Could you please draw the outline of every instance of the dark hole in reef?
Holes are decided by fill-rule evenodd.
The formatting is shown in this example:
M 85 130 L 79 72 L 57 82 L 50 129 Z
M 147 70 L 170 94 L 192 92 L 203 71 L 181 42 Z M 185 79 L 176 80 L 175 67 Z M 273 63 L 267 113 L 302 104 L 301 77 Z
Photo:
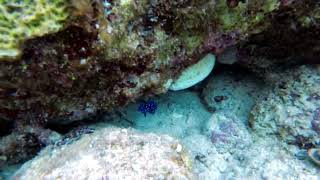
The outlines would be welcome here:
M 9 135 L 14 127 L 14 123 L 13 122 L 15 121 L 11 120 L 7 120 L 3 119 L 0 116 L 0 137 L 4 136 Z
M 202 81 L 196 85 L 190 88 L 189 89 L 189 90 L 194 91 L 203 91 L 200 89 L 203 89 L 210 79 L 213 78 L 218 75 L 227 72 L 232 74 L 236 79 L 240 80 L 244 77 L 246 76 L 256 77 L 258 78 L 254 73 L 250 71 L 246 68 L 239 66 L 239 64 L 235 64 L 237 63 L 231 65 L 225 64 L 221 64 L 217 62 L 216 62 L 215 66 L 211 73 Z
M 86 126 L 91 124 L 96 123 L 96 121 L 91 119 L 92 118 L 87 118 L 87 119 L 76 121 L 73 122 L 68 124 L 64 124 L 48 123 L 46 127 L 47 128 L 57 132 L 61 134 L 65 134 L 69 132 L 71 130 L 76 127 L 82 126 Z
M 114 124 L 114 123 L 123 127 L 130 127 L 135 123 L 129 117 L 128 118 L 125 110 L 120 107 L 109 111 L 98 110 L 95 114 L 90 115 L 90 117 L 80 120 L 72 122 L 67 124 L 55 123 L 47 123 L 45 127 L 45 128 L 50 129 L 59 133 L 63 135 L 65 135 L 71 132 L 72 130 L 83 127 L 84 128 L 89 127 L 87 128 L 92 129 L 88 126 L 99 123 L 103 123 Z
M 75 121 L 72 122 L 67 124 L 55 123 L 47 123 L 46 127 L 44 128 L 47 128 L 57 132 L 61 134 L 65 134 L 69 132 L 71 130 L 77 127 L 84 126 L 86 126 L 97 123 L 101 121 L 103 121 L 104 118 L 102 117 L 106 115 L 106 112 L 98 111 L 96 114 L 92 115 L 89 117 L 81 120 Z M 63 119 L 60 120 L 63 121 Z

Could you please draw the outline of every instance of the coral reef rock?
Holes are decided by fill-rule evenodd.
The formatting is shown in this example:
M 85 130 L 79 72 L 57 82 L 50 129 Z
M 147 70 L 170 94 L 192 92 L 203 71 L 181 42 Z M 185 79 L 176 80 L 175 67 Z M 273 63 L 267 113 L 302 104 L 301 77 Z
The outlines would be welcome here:
M 53 144 L 61 138 L 60 134 L 56 132 L 46 129 L 31 127 L 26 126 L 23 130 L 16 130 L 9 135 L 0 138 L 0 169 L 6 166 L 24 162 L 32 158 L 37 155 L 40 150 L 47 145 Z
M 320 46 L 319 32 L 320 28 L 320 2 L 311 0 L 302 1 L 292 0 L 281 0 L 282 7 L 287 10 L 272 14 L 271 26 L 268 27 L 261 33 L 250 36 L 247 41 L 241 42 L 237 49 L 238 65 L 247 67 L 247 68 L 263 77 L 264 75 L 279 69 L 284 66 L 288 66 L 306 64 L 319 64 L 320 62 L 319 56 L 320 52 L 319 46 Z
M 109 179 L 192 179 L 191 166 L 188 156 L 185 150 L 179 142 L 168 136 L 164 136 L 152 134 L 140 133 L 130 129 L 120 129 L 111 127 L 102 129 L 92 134 L 84 136 L 79 140 L 71 144 L 58 147 L 53 149 L 49 147 L 42 151 L 39 156 L 23 165 L 21 169 L 11 178 L 15 179 Z
M 250 119 L 249 118 L 250 125 L 256 133 L 263 136 L 270 135 L 275 135 L 289 143 L 295 144 L 303 148 L 309 148 L 319 141 L 320 129 L 319 123 L 320 119 L 320 70 L 319 66 L 302 66 L 292 69 L 288 69 L 286 72 L 270 74 L 269 78 L 269 84 L 273 87 L 266 99 L 259 101 L 251 112 Z
M 0 8 L 0 32 L 6 36 L 15 30 L 20 29 L 23 33 L 13 38 L 0 37 L 0 56 L 15 56 L 21 53 L 21 58 L 14 62 L 0 61 L 0 112 L 7 119 L 15 119 L 18 114 L 24 116 L 25 112 L 42 109 L 41 114 L 35 116 L 45 116 L 48 121 L 60 122 L 65 120 L 71 122 L 85 118 L 100 110 L 108 110 L 125 105 L 142 96 L 148 96 L 167 92 L 171 81 L 177 79 L 184 70 L 201 60 L 208 53 L 218 55 L 227 47 L 232 46 L 254 34 L 261 33 L 272 26 L 273 17 L 281 19 L 288 16 L 310 12 L 310 19 L 316 22 L 318 4 L 309 0 L 284 2 L 277 0 L 262 1 L 258 0 L 246 1 L 204 0 L 198 1 L 194 0 L 186 1 L 177 0 L 139 1 L 128 0 L 124 1 L 92 0 L 50 1 L 36 0 L 30 5 L 26 6 L 27 1 L 2 0 Z M 29 23 L 19 22 L 34 15 L 35 20 Z M 23 41 L 22 53 L 18 46 L 18 42 Z M 310 37 L 316 37 L 315 33 L 311 33 Z M 62 21 L 67 20 L 66 27 Z
M 39 36 L 43 36 L 43 35 L 56 32 L 60 30 L 64 27 L 64 23 L 68 16 L 67 3 L 63 0 L 57 0 L 53 1 L 45 0 L 36 0 L 32 1 L 24 0 L 20 1 L 10 0 L 0 0 L 0 60 L 7 59 L 15 59 L 22 54 L 20 45 L 26 40 Z

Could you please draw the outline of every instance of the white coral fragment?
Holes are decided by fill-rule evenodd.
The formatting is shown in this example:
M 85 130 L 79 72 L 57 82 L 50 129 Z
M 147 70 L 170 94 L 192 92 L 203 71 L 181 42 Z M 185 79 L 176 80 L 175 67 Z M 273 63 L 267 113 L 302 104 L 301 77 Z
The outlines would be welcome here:
M 185 89 L 190 87 L 200 82 L 206 78 L 209 75 L 213 68 L 215 64 L 215 56 L 212 54 L 208 54 L 202 59 L 197 63 L 185 69 L 181 74 L 178 79 L 177 78 L 169 88 L 171 90 L 175 91 Z

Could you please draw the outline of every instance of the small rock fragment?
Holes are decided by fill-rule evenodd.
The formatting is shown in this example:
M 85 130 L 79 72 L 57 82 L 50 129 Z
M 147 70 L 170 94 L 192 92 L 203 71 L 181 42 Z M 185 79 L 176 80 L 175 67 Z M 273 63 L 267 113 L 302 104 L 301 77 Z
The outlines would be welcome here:
M 185 69 L 179 77 L 178 79 L 173 82 L 169 88 L 171 90 L 175 91 L 179 90 L 186 89 L 200 82 L 206 78 L 209 75 L 213 68 L 215 64 L 215 56 L 211 54 L 209 54 L 206 56 L 197 63 Z
M 308 155 L 312 161 L 316 164 L 320 166 L 320 148 L 313 148 L 308 150 Z

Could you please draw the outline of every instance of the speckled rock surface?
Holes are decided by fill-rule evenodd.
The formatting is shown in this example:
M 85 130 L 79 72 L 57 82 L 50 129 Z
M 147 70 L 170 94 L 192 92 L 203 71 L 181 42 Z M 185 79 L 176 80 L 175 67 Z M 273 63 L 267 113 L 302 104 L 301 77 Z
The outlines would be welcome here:
M 208 121 L 204 129 L 204 134 L 209 137 L 211 142 L 220 153 L 227 152 L 231 153 L 235 151 L 239 151 L 248 149 L 250 144 L 253 142 L 251 135 L 249 133 L 248 128 L 245 123 L 241 121 L 241 119 L 231 114 L 226 114 L 219 112 L 221 113 L 214 113 Z
M 303 66 L 294 69 L 290 69 L 284 72 L 272 74 L 268 77 L 270 84 L 273 88 L 266 99 L 258 102 L 257 104 L 251 112 L 250 119 L 250 124 L 256 134 L 263 136 L 270 135 L 274 135 L 287 142 L 292 143 L 305 148 L 310 148 L 319 140 L 320 134 L 320 128 L 319 124 L 320 118 L 319 112 L 320 104 L 320 66 Z
M 215 145 L 210 142 L 206 136 L 202 135 L 195 135 L 197 134 L 184 138 L 184 142 L 187 148 L 191 150 L 191 154 L 194 158 L 195 173 L 198 175 L 199 179 L 209 180 L 213 179 L 278 179 L 295 178 L 302 179 L 311 179 L 315 180 L 319 178 L 318 173 L 319 173 L 318 168 L 308 161 L 303 161 L 299 160 L 292 154 L 288 151 L 288 147 L 284 146 L 280 142 L 268 137 L 260 138 L 251 133 L 252 143 L 244 149 L 233 149 L 229 151 L 222 152 L 217 149 Z
M 131 129 L 105 128 L 93 134 L 84 136 L 82 139 L 72 144 L 58 147 L 54 149 L 48 148 L 42 151 L 40 155 L 33 160 L 25 164 L 13 177 L 13 179 L 106 179 L 192 179 L 191 167 L 191 163 L 185 150 L 178 141 L 168 136 L 161 136 L 153 134 L 140 133 Z
M 194 162 L 195 172 L 200 179 L 235 179 L 249 178 L 258 179 L 272 179 L 276 178 L 284 179 L 288 178 L 309 179 L 317 179 L 319 174 L 317 167 L 307 160 L 300 160 L 295 156 L 294 152 L 298 151 L 298 148 L 294 146 L 290 146 L 274 138 L 266 136 L 262 137 L 259 137 L 248 128 L 238 119 L 232 123 L 238 122 L 239 127 L 235 127 L 233 131 L 226 130 L 222 132 L 220 128 L 213 128 L 215 133 L 214 140 L 210 134 L 195 134 L 184 138 L 183 141 L 187 148 L 191 150 L 191 154 L 194 158 Z M 217 117 L 210 119 L 212 120 L 209 127 L 215 127 L 211 124 L 220 125 L 222 121 L 229 122 L 223 114 L 213 114 Z M 216 122 L 217 119 L 221 121 Z

